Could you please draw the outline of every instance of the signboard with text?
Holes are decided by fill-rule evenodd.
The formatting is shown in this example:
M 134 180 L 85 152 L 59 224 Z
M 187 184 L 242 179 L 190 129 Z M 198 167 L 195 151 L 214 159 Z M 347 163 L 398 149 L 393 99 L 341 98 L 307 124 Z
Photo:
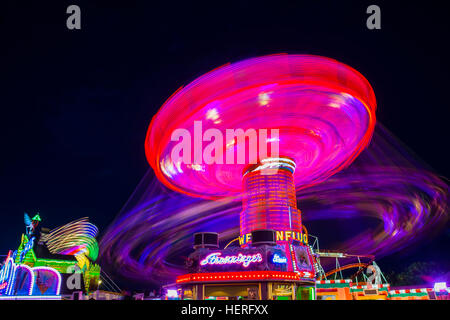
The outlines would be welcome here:
M 242 271 L 265 270 L 287 271 L 287 259 L 283 251 L 279 248 L 267 247 L 244 249 L 238 247 L 229 249 L 217 250 L 200 249 L 189 256 L 187 266 L 190 272 L 209 272 Z

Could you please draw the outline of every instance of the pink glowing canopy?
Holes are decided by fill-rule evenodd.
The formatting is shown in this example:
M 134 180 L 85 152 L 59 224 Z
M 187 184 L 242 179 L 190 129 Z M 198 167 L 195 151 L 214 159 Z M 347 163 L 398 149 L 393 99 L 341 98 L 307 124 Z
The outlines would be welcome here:
M 279 155 L 295 160 L 296 166 L 294 181 L 297 189 L 307 187 L 322 181 L 350 164 L 369 143 L 375 126 L 376 99 L 369 82 L 356 70 L 335 60 L 318 56 L 306 55 L 279 54 L 254 58 L 223 66 L 211 71 L 178 90 L 166 101 L 152 120 L 148 130 L 145 145 L 147 159 L 159 180 L 170 188 L 186 194 L 210 199 L 239 195 L 242 191 L 242 176 L 247 164 L 197 164 L 173 163 L 171 155 L 172 149 L 178 142 L 170 138 L 175 129 L 188 129 L 194 140 L 194 121 L 201 121 L 203 133 L 211 127 L 224 132 L 228 129 L 268 129 L 270 140 L 270 129 L 279 129 Z M 225 140 L 224 153 L 233 152 L 238 153 L 240 145 Z

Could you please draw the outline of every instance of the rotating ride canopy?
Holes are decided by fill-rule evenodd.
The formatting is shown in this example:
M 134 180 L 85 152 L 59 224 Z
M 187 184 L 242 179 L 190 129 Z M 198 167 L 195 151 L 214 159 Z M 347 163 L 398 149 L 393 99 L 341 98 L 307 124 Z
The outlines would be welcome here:
M 220 67 L 200 77 L 176 92 L 166 101 L 152 120 L 147 133 L 145 144 L 146 156 L 158 179 L 171 189 L 194 196 L 212 199 L 242 194 L 242 174 L 250 163 L 247 158 L 245 163 L 197 164 L 172 163 L 171 151 L 178 141 L 171 141 L 171 135 L 177 128 L 187 129 L 194 137 L 194 121 L 202 121 L 203 131 L 213 128 L 224 132 L 228 129 L 279 129 L 279 154 L 293 160 L 297 168 L 294 178 L 296 189 L 304 188 L 322 181 L 350 164 L 368 144 L 374 130 L 376 102 L 374 93 L 368 81 L 356 70 L 335 60 L 318 56 L 279 54 L 250 59 Z M 215 158 L 223 158 L 230 154 L 236 155 L 244 145 L 226 141 L 226 149 Z

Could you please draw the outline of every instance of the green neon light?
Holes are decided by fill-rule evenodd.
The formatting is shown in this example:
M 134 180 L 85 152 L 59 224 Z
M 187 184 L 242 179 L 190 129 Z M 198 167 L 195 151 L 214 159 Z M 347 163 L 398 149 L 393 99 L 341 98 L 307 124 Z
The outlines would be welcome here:
M 77 261 L 62 260 L 48 259 L 43 258 L 39 258 L 36 262 L 40 262 L 38 263 L 44 262 L 42 263 L 56 264 L 73 265 L 77 263 Z
M 30 241 L 26 234 L 22 234 L 21 242 L 17 250 L 17 253 L 15 261 L 16 264 L 20 264 L 20 256 L 23 251 L 24 248 L 29 241 Z M 36 260 L 36 257 L 32 247 L 26 254 L 22 263 L 32 266 Z
M 419 293 L 409 293 L 395 294 L 391 294 L 390 297 L 403 297 L 416 296 L 420 297 L 421 296 L 428 296 L 428 293 L 421 292 Z

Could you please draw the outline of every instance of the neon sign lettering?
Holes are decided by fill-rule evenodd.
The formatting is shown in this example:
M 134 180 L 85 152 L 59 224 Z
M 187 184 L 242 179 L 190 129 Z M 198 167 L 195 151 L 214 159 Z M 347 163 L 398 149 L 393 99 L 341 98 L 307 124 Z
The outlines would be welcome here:
M 272 262 L 278 264 L 282 264 L 287 263 L 287 258 L 285 257 L 281 257 L 277 254 L 274 254 L 272 260 Z
M 290 230 L 286 230 L 278 231 L 277 229 L 276 234 L 276 240 L 277 242 L 284 241 L 288 242 L 294 240 L 300 241 L 301 242 L 306 245 L 308 244 L 308 238 L 307 234 L 304 234 L 301 232 Z M 251 233 L 247 233 L 239 236 L 239 244 L 242 245 L 246 244 L 250 242 L 251 242 Z
M 262 255 L 259 253 L 251 255 L 245 255 L 240 253 L 236 256 L 229 256 L 221 257 L 221 252 L 217 252 L 209 255 L 200 262 L 200 265 L 216 265 L 237 264 L 241 264 L 245 267 L 248 267 L 252 263 L 258 262 L 262 262 Z

